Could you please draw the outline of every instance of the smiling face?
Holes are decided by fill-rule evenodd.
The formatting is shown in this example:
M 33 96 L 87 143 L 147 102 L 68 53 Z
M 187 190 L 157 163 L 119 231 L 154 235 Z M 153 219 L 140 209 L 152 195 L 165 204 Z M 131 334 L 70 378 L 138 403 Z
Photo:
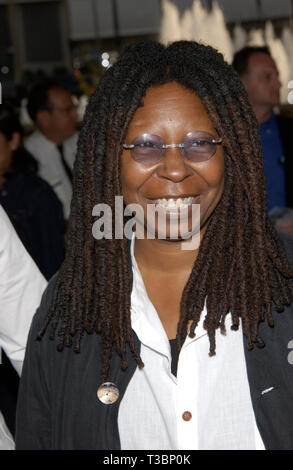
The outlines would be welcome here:
M 190 206 L 187 210 L 188 222 L 188 229 L 191 230 L 191 203 L 200 204 L 200 217 L 201 231 L 205 227 L 210 216 L 216 207 L 222 195 L 224 186 L 224 153 L 221 145 L 217 145 L 215 153 L 209 160 L 200 162 L 192 162 L 182 155 L 179 148 L 168 148 L 160 161 L 152 164 L 139 163 L 132 158 L 130 150 L 124 149 L 121 156 L 121 181 L 122 193 L 125 204 L 135 203 L 140 205 L 143 209 L 145 217 L 144 224 L 146 223 L 147 205 L 152 204 L 158 205 L 167 215 L 167 237 L 172 217 L 172 207 L 175 201 L 177 206 L 184 203 Z M 162 137 L 166 144 L 178 144 L 189 132 L 202 131 L 209 134 L 215 139 L 219 137 L 201 101 L 196 94 L 175 82 L 171 82 L 164 85 L 149 88 L 143 100 L 143 106 L 138 108 L 128 128 L 125 141 L 128 145 L 138 136 L 142 134 L 151 134 Z M 154 231 L 158 234 L 158 226 Z M 167 201 L 173 198 L 173 202 Z

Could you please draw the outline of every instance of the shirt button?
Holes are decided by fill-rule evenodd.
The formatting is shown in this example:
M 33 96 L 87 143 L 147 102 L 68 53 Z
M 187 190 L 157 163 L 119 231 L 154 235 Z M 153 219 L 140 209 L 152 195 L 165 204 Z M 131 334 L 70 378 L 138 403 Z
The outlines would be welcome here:
M 190 421 L 192 417 L 192 416 L 191 412 L 187 411 L 185 411 L 182 415 L 183 420 L 186 421 Z

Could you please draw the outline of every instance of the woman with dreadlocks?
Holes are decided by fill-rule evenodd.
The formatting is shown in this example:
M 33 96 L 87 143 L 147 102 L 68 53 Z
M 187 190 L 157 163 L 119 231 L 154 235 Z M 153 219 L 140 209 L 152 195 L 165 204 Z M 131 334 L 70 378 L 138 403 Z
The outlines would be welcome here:
M 192 42 L 176 42 L 167 47 L 148 41 L 129 47 L 113 67 L 106 72 L 89 103 L 80 137 L 74 175 L 74 188 L 65 260 L 58 274 L 51 280 L 32 324 L 19 394 L 16 444 L 19 449 L 293 449 L 293 373 L 288 346 L 293 338 L 293 276 L 287 256 L 293 257 L 293 248 L 289 236 L 282 241 L 267 217 L 264 174 L 257 123 L 240 80 L 215 49 Z M 102 203 L 111 208 L 112 222 L 117 220 L 115 196 L 123 196 L 124 205 L 135 204 L 143 210 L 136 223 L 154 235 L 146 238 L 109 236 L 99 240 L 93 237 L 93 206 Z M 198 229 L 191 216 L 196 204 L 200 204 L 200 247 L 184 249 Z M 166 238 L 162 238 L 159 221 L 150 224 L 146 212 L 151 204 L 166 218 Z M 170 235 L 178 209 L 188 223 L 176 238 Z

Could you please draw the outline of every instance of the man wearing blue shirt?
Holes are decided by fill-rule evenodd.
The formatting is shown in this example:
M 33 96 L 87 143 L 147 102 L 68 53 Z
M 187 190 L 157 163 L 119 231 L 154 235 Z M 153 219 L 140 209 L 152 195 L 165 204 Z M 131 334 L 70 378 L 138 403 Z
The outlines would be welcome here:
M 247 47 L 237 52 L 234 57 L 233 64 L 235 69 L 239 74 L 247 92 L 255 114 L 260 126 L 260 133 L 264 159 L 264 166 L 267 184 L 267 206 L 269 211 L 275 207 L 293 207 L 293 196 L 290 181 L 292 168 L 293 150 L 292 138 L 293 124 L 292 120 L 275 114 L 273 111 L 274 107 L 280 104 L 280 89 L 281 85 L 277 68 L 275 63 L 271 56 L 268 47 Z
M 275 207 L 286 207 L 286 182 L 285 165 L 284 167 L 285 160 L 283 148 L 277 120 L 275 114 L 271 114 L 270 118 L 264 122 L 260 123 L 260 130 L 261 142 L 264 158 L 264 168 L 266 176 L 267 188 L 267 207 L 269 211 Z

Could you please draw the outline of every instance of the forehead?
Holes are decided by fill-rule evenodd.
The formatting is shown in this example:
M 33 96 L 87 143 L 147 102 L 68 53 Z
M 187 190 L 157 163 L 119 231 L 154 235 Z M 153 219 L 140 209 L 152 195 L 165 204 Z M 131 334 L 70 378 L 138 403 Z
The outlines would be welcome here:
M 48 91 L 48 95 L 49 101 L 53 104 L 71 104 L 71 97 L 70 93 L 66 90 L 61 88 L 53 88 Z
M 151 87 L 148 89 L 142 101 L 143 106 L 137 109 L 131 122 L 129 127 L 139 127 L 150 123 L 154 126 L 158 123 L 163 124 L 163 123 L 171 125 L 180 124 L 188 125 L 189 122 L 191 126 L 202 124 L 212 126 L 211 122 L 204 106 L 202 102 L 195 92 L 184 87 L 176 82 L 172 82 L 163 85 Z
M 263 53 L 254 53 L 249 57 L 248 62 L 248 68 L 250 72 L 257 71 L 268 71 L 268 72 L 272 71 L 276 72 L 277 68 L 275 63 L 273 59 L 268 55 Z

